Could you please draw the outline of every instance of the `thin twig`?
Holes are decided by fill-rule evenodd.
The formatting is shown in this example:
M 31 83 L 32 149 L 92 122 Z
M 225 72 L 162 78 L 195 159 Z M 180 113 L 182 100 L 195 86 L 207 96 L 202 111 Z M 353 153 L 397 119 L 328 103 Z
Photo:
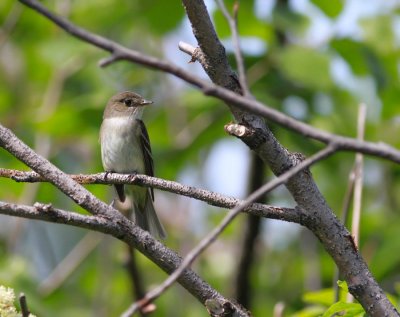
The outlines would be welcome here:
M 29 317 L 30 313 L 28 306 L 26 297 L 24 293 L 21 293 L 19 297 L 20 306 L 22 317 Z
M 273 317 L 283 317 L 283 313 L 285 308 L 285 304 L 282 302 L 277 302 L 274 307 L 273 312 Z
M 193 54 L 195 50 L 195 48 L 191 45 L 185 42 L 181 41 L 178 43 L 178 47 L 181 51 L 186 53 L 187 54 L 192 56 L 193 59 Z
M 343 201 L 341 221 L 346 224 L 350 208 L 351 199 L 354 195 L 353 202 L 352 234 L 355 245 L 358 246 L 359 242 L 359 226 L 361 214 L 362 186 L 363 179 L 362 175 L 363 163 L 363 155 L 357 152 L 354 165 L 349 174 L 347 187 Z M 360 104 L 358 113 L 357 134 L 357 138 L 361 140 L 364 138 L 365 130 L 366 112 L 366 108 L 365 104 Z M 333 287 L 335 291 L 335 301 L 340 300 L 340 289 L 337 283 L 340 277 L 340 272 L 336 267 L 333 279 Z M 348 293 L 348 301 L 352 301 L 353 297 Z
M 363 153 L 356 153 L 354 171 L 354 188 L 353 203 L 352 222 L 352 226 L 351 231 L 355 246 L 358 248 L 359 244 L 360 228 L 362 201 L 363 179 Z M 358 115 L 357 134 L 357 140 L 363 140 L 365 133 L 366 113 L 367 109 L 365 104 L 360 104 L 359 109 Z M 349 293 L 347 296 L 347 302 L 354 302 L 354 297 Z
M 363 178 L 363 157 L 362 153 L 357 153 L 355 160 L 355 176 L 354 191 L 352 221 L 352 230 L 351 230 L 354 240 L 356 246 L 360 245 L 359 244 L 359 234 L 360 228 L 361 210 L 362 200 Z M 358 116 L 357 135 L 357 140 L 363 140 L 365 133 L 366 109 L 367 109 L 365 104 L 360 104 Z
M 346 191 L 344 195 L 341 213 L 341 222 L 344 224 L 348 223 L 347 222 L 348 216 L 350 208 L 351 199 L 353 195 L 354 191 L 354 170 L 355 168 L 353 167 L 349 174 L 348 179 Z M 339 301 L 340 297 L 340 289 L 338 283 L 337 283 L 340 278 L 340 275 L 339 268 L 335 266 L 333 277 L 333 287 L 335 295 L 334 299 L 334 303 L 335 302 Z
M 355 166 L 353 166 L 351 171 L 350 172 L 348 177 L 348 181 L 346 190 L 343 201 L 341 217 L 342 224 L 346 224 L 348 220 L 348 216 L 350 209 L 350 204 L 354 193 L 355 173 Z
M 255 191 L 237 206 L 230 210 L 228 214 L 224 218 L 217 227 L 216 227 L 208 234 L 186 255 L 181 264 L 164 282 L 154 289 L 148 292 L 144 298 L 132 304 L 120 317 L 129 317 L 141 307 L 145 306 L 157 298 L 167 290 L 177 279 L 209 245 L 215 241 L 216 239 L 243 209 L 247 207 L 254 201 L 266 193 L 274 189 L 280 185 L 286 182 L 292 177 L 304 169 L 321 160 L 331 155 L 337 151 L 336 147 L 333 145 L 328 145 L 328 146 L 314 155 L 300 163 L 283 174 L 267 183 Z
M 99 173 L 83 175 L 85 174 L 69 175 L 72 179 L 81 184 L 132 184 L 151 187 L 203 201 L 214 206 L 226 208 L 232 208 L 241 203 L 241 200 L 233 197 L 226 196 L 207 190 L 185 185 L 179 183 L 145 175 L 137 174 L 100 173 Z M 292 208 L 280 207 L 254 203 L 243 211 L 257 216 L 294 222 L 299 222 L 299 212 Z M 0 168 L 0 177 L 10 178 L 18 182 L 46 182 L 48 181 L 37 173 L 32 171 L 24 171 L 5 169 Z
M 232 34 L 232 40 L 234 49 L 234 53 L 236 61 L 238 72 L 240 85 L 242 89 L 244 96 L 250 96 L 249 88 L 248 88 L 245 69 L 244 62 L 241 50 L 239 33 L 238 32 L 238 18 L 239 2 L 235 1 L 233 8 L 233 16 L 229 13 L 225 5 L 224 0 L 216 0 L 216 4 L 217 3 L 221 11 L 228 23 Z
M 242 96 L 228 89 L 216 85 L 200 78 L 171 63 L 149 56 L 140 53 L 134 50 L 129 49 L 113 41 L 87 31 L 82 28 L 76 26 L 67 20 L 51 12 L 37 0 L 18 0 L 43 15 L 73 36 L 78 38 L 99 48 L 110 52 L 115 56 L 113 60 L 126 60 L 143 65 L 150 68 L 160 70 L 174 75 L 202 90 L 204 94 L 216 97 L 243 110 L 248 111 L 266 118 L 275 122 L 287 128 L 310 138 L 321 141 L 326 144 L 335 144 L 339 150 L 355 151 L 387 159 L 400 164 L 400 151 L 384 143 L 376 143 L 357 140 L 353 138 L 345 137 L 326 132 L 313 127 L 307 124 L 296 120 L 254 99 Z

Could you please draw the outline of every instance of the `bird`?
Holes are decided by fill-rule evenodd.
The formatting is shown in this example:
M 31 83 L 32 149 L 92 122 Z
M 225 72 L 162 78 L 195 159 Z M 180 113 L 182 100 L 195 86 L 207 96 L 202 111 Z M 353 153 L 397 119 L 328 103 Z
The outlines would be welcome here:
M 104 170 L 107 172 L 130 174 L 136 173 L 150 176 L 154 176 L 154 168 L 149 137 L 145 124 L 141 119 L 144 107 L 154 102 L 145 99 L 135 92 L 126 91 L 118 93 L 109 99 L 104 111 L 100 132 L 101 157 Z M 158 239 L 165 239 L 166 235 L 165 230 L 158 218 L 154 206 L 154 193 L 153 188 L 149 188 L 133 185 L 115 184 L 116 196 L 112 204 L 122 213 L 133 220 L 138 226 L 145 230 Z

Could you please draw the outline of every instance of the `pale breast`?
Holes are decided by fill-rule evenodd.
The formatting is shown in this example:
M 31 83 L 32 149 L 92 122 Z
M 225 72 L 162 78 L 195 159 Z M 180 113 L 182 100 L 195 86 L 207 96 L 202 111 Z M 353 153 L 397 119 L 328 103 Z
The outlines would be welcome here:
M 114 118 L 108 118 L 103 121 L 101 128 L 101 135 L 100 139 L 101 145 L 101 153 L 103 166 L 106 171 L 113 171 L 121 173 L 132 173 L 134 172 L 141 173 L 145 172 L 143 157 L 136 120 L 125 117 L 116 117 Z

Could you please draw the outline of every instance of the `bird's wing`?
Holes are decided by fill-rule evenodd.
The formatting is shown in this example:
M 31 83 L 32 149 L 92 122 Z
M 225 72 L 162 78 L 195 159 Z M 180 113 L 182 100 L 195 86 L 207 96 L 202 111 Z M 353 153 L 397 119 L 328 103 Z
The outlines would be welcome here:
M 145 174 L 149 176 L 154 176 L 154 168 L 152 156 L 151 147 L 148 133 L 146 128 L 145 125 L 142 120 L 138 119 L 137 119 L 140 129 L 140 136 L 139 134 L 140 140 L 141 148 L 143 155 L 144 162 L 145 168 Z M 150 188 L 151 195 L 153 200 L 154 200 L 154 193 L 153 188 Z

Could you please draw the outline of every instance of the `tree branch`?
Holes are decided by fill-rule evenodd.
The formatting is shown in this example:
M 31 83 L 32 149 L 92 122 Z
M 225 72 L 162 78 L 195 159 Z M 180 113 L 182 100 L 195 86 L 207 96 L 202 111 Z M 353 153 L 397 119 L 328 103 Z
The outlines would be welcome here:
M 211 243 L 213 243 L 217 238 L 242 210 L 248 207 L 251 203 L 280 185 L 288 181 L 292 177 L 301 171 L 307 168 L 313 164 L 333 154 L 336 150 L 335 146 L 330 145 L 309 158 L 307 158 L 278 177 L 266 183 L 255 191 L 239 204 L 230 210 L 228 214 L 224 218 L 217 227 L 216 227 L 208 234 L 186 255 L 181 264 L 164 282 L 154 289 L 148 292 L 145 297 L 131 306 L 121 317 L 128 317 L 130 316 L 139 309 L 147 305 L 164 293 L 168 288 L 172 286 L 179 277 Z
M 79 205 L 97 217 L 88 218 L 81 215 L 75 215 L 82 227 L 89 226 L 88 219 L 94 220 L 98 231 L 112 235 L 137 249 L 162 269 L 169 274 L 178 268 L 182 260 L 175 252 L 169 249 L 153 237 L 146 231 L 135 225 L 116 210 L 98 199 L 92 194 L 48 161 L 38 155 L 20 140 L 9 130 L 0 125 L 0 146 L 8 151 L 62 191 Z M 178 282 L 205 306 L 206 300 L 216 300 L 225 303 L 240 316 L 248 316 L 247 312 L 238 305 L 226 299 L 190 269 L 186 269 L 184 273 L 179 277 Z M 14 215 L 23 214 L 28 218 L 38 217 L 38 213 L 58 222 L 65 223 L 70 222 L 71 214 L 65 212 L 64 217 L 54 218 L 55 214 L 54 208 L 50 205 L 39 205 L 32 207 L 21 208 L 17 205 L 1 203 L 0 208 L 5 209 L 4 213 L 14 210 Z M 12 205 L 14 209 L 10 209 Z
M 373 317 L 388 316 L 400 316 L 388 299 L 369 271 L 365 262 L 354 245 L 354 241 L 351 235 L 342 223 L 338 220 L 320 192 L 310 173 L 302 171 L 287 181 L 286 186 L 296 202 L 304 211 L 306 215 L 305 224 L 321 242 L 326 250 L 331 256 L 343 274 L 349 286 L 349 290 L 362 305 L 368 315 Z M 294 166 L 300 155 L 295 153 L 291 153 L 281 145 L 268 128 L 257 119 L 253 120 L 246 113 L 242 115 L 232 111 L 236 119 L 240 124 L 227 126 L 235 126 L 239 129 L 232 129 L 232 133 L 241 132 L 236 135 L 261 157 L 268 164 L 275 175 L 279 175 L 286 171 L 290 166 Z M 218 39 L 212 43 L 205 41 L 197 35 L 201 29 L 204 34 L 213 34 L 214 30 L 207 10 L 203 0 L 182 0 L 192 26 L 193 32 L 204 54 L 213 51 L 207 46 L 212 45 L 219 47 L 220 43 Z M 305 131 L 311 132 L 307 136 L 323 141 L 331 140 L 328 144 L 334 145 L 341 149 L 346 149 L 345 144 L 365 145 L 369 142 L 358 141 L 354 143 L 348 139 L 320 131 L 291 119 L 280 117 L 282 124 L 288 127 L 295 125 Z M 225 55 L 224 61 L 213 64 L 211 68 L 219 69 L 228 62 Z M 204 68 L 214 83 L 220 84 L 208 69 Z M 222 73 L 228 74 L 231 70 L 229 66 L 225 71 L 218 70 Z M 239 104 L 232 101 L 231 106 Z M 274 122 L 277 117 L 283 115 L 278 112 Z M 256 112 L 261 115 L 261 110 Z M 237 87 L 232 88 L 234 92 Z
M 227 63 L 223 46 L 218 40 L 211 22 L 202 24 L 202 29 L 195 28 L 195 34 L 201 34 L 204 29 L 208 41 L 217 39 L 218 50 L 210 49 L 202 43 L 204 38 L 200 37 L 199 45 L 205 56 L 209 56 L 210 53 L 217 52 L 216 58 L 207 61 L 209 74 L 222 87 L 208 82 L 171 63 L 152 57 L 144 55 L 98 35 L 89 32 L 72 24 L 67 20 L 54 14 L 36 0 L 18 0 L 43 15 L 73 36 L 109 52 L 114 56 L 107 61 L 107 65 L 115 61 L 126 60 L 169 73 L 201 89 L 204 94 L 216 97 L 235 107 L 230 109 L 241 118 L 246 118 L 245 122 L 252 123 L 257 127 L 261 124 L 258 118 L 247 113 L 247 111 L 266 118 L 303 135 L 326 144 L 335 144 L 339 150 L 354 151 L 387 159 L 400 164 L 400 151 L 384 143 L 374 143 L 341 136 L 320 130 L 290 117 L 256 100 L 238 95 L 235 91 L 240 91 L 236 77 Z M 192 22 L 203 23 L 200 19 L 204 18 L 205 5 L 199 0 L 193 1 L 183 0 L 184 4 L 188 9 L 188 15 Z M 211 47 L 216 42 L 211 42 Z
M 183 185 L 179 183 L 145 175 L 137 174 L 129 174 L 107 173 L 103 173 L 91 174 L 87 175 L 81 174 L 73 175 L 69 175 L 72 179 L 81 184 L 133 184 L 143 186 L 151 187 L 203 201 L 211 205 L 229 209 L 234 207 L 243 202 L 236 198 L 222 195 L 214 192 L 190 186 Z M 301 212 L 295 208 L 290 208 L 273 206 L 255 203 L 244 209 L 244 212 L 261 217 L 283 220 L 290 222 L 300 223 Z M 18 182 L 46 182 L 48 181 L 37 173 L 32 171 L 20 171 L 0 168 L 0 177 L 9 178 Z

